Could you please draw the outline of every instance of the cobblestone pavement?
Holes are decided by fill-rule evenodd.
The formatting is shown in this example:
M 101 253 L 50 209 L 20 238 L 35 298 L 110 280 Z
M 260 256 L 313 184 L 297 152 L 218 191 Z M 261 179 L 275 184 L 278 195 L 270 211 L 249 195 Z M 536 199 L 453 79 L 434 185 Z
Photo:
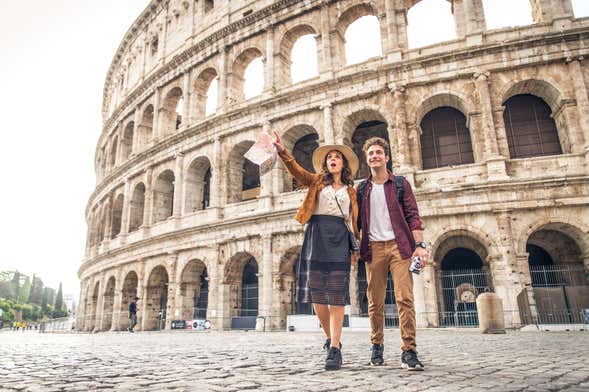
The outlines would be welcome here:
M 425 372 L 409 372 L 399 367 L 399 337 L 397 329 L 386 331 L 385 366 L 377 367 L 369 366 L 370 349 L 367 332 L 344 332 L 343 347 L 344 367 L 338 372 L 323 371 L 325 354 L 321 349 L 323 339 L 320 333 L 195 332 L 68 334 L 41 334 L 34 332 L 0 332 L 0 389 L 10 391 L 81 391 L 105 389 L 155 391 L 165 390 L 188 391 L 238 391 L 252 389 L 272 391 L 456 391 L 550 391 L 554 390 L 589 391 L 589 332 L 511 332 L 505 335 L 483 335 L 473 330 L 419 330 L 418 337 L 420 356 L 426 367 Z

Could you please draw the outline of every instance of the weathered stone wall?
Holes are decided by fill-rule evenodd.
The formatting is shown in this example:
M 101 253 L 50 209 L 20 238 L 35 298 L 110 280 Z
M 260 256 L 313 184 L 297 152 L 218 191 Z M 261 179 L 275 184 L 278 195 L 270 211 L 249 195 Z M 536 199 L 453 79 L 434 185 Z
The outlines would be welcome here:
M 470 249 L 480 256 L 507 311 L 517 310 L 516 295 L 531 283 L 525 244 L 532 238 L 539 243 L 549 243 L 554 231 L 579 248 L 575 257 L 589 270 L 589 101 L 587 96 L 589 19 L 574 19 L 569 0 L 532 0 L 535 23 L 524 27 L 486 31 L 481 0 L 454 0 L 453 4 L 458 40 L 409 51 L 407 43 L 407 9 L 418 1 L 391 0 L 369 1 L 230 1 L 205 10 L 204 1 L 152 1 L 124 37 L 109 70 L 104 89 L 104 128 L 96 149 L 97 186 L 87 205 L 88 238 L 85 257 L 79 272 L 81 287 L 78 328 L 89 330 L 120 329 L 125 325 L 129 300 L 135 294 L 141 298 L 138 328 L 152 328 L 154 293 L 149 281 L 155 267 L 167 271 L 167 321 L 184 317 L 189 282 L 182 279 L 184 269 L 195 263 L 207 269 L 209 294 L 207 316 L 218 327 L 228 327 L 239 306 L 241 274 L 246 261 L 253 256 L 258 266 L 259 315 L 266 318 L 266 327 L 282 328 L 291 309 L 291 284 L 303 228 L 292 218 L 305 193 L 292 190 L 291 180 L 280 163 L 260 180 L 259 196 L 244 201 L 240 186 L 244 152 L 261 129 L 279 131 L 289 149 L 303 136 L 316 132 L 320 143 L 352 143 L 352 134 L 362 122 L 377 120 L 386 123 L 395 171 L 413 183 L 434 260 L 416 281 L 419 325 L 437 325 L 440 308 L 440 261 L 448 250 L 458 247 Z M 503 115 L 505 101 L 516 94 L 533 94 L 549 104 L 564 154 L 521 159 L 510 158 Z M 422 170 L 420 121 L 431 110 L 448 105 L 466 116 L 473 148 L 474 164 Z M 381 28 L 383 56 L 346 67 L 343 34 L 352 21 L 363 15 L 377 15 Z M 316 34 L 319 76 L 293 85 L 290 81 L 290 49 L 298 37 L 310 33 Z M 243 72 L 250 59 L 259 55 L 263 56 L 265 89 L 260 96 L 243 100 Z M 215 114 L 204 116 L 207 87 L 218 76 L 218 105 Z M 210 203 L 204 210 L 194 195 L 201 194 L 207 168 L 211 170 Z M 177 130 L 174 108 L 183 97 L 183 116 Z M 158 201 L 173 209 L 157 222 Z M 158 179 L 166 171 L 174 177 L 166 189 Z M 358 314 L 358 301 L 353 292 L 349 314 Z M 137 276 L 137 288 L 123 286 L 128 276 Z M 517 313 L 506 315 L 507 325 L 519 322 Z M 354 270 L 351 288 L 358 289 Z

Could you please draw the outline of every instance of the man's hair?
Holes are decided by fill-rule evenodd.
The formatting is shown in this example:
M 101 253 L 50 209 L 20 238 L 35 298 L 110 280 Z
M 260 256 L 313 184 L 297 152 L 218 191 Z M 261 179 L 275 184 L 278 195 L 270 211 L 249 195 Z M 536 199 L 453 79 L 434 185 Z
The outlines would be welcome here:
M 368 139 L 367 139 L 364 144 L 362 150 L 364 153 L 366 155 L 369 148 L 374 145 L 377 145 L 382 147 L 384 151 L 385 155 L 390 157 L 390 149 L 388 144 L 386 140 L 382 138 L 378 137 L 372 137 Z

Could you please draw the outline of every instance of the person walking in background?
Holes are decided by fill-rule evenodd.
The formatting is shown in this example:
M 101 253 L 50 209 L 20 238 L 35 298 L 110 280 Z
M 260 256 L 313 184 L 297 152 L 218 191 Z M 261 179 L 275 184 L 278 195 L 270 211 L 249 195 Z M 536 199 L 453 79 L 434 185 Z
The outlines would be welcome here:
M 137 303 L 136 303 L 139 299 L 138 297 L 134 297 L 133 301 L 129 304 L 129 311 L 130 325 L 128 329 L 128 331 L 132 333 L 134 332 L 134 328 L 137 323 Z
M 302 224 L 307 224 L 297 271 L 296 297 L 298 302 L 311 303 L 324 331 L 326 338 L 325 346 L 328 350 L 325 366 L 325 370 L 337 370 L 341 368 L 342 362 L 341 345 L 340 341 L 344 315 L 344 306 L 350 303 L 349 292 L 350 266 L 353 258 L 350 244 L 351 238 L 359 238 L 356 224 L 358 213 L 355 191 L 353 187 L 353 179 L 359 166 L 357 157 L 349 147 L 342 145 L 327 145 L 316 148 L 311 159 L 316 173 L 311 173 L 299 165 L 291 154 L 282 145 L 279 135 L 275 132 L 275 145 L 279 155 L 288 170 L 299 183 L 309 188 L 295 219 Z
M 392 276 L 395 298 L 399 313 L 399 323 L 402 342 L 401 366 L 410 370 L 423 370 L 424 366 L 417 357 L 416 342 L 416 323 L 413 293 L 413 277 L 409 269 L 413 257 L 419 257 L 423 267 L 427 261 L 428 255 L 423 237 L 423 230 L 415 198 L 409 183 L 405 178 L 396 176 L 387 170 L 387 163 L 390 159 L 389 144 L 382 138 L 374 137 L 366 140 L 363 149 L 370 171 L 370 177 L 358 185 L 357 193 L 360 215 L 358 225 L 362 230 L 360 256 L 366 265 L 368 308 L 371 327 L 372 352 L 370 361 L 371 365 L 384 365 L 384 339 L 384 305 L 389 270 Z

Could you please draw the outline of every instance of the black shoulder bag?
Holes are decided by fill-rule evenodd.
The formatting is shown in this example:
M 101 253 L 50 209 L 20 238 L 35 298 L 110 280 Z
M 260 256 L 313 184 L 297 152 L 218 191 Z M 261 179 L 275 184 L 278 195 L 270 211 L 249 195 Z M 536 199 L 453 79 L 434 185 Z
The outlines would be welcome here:
M 337 196 L 334 195 L 335 200 L 341 213 L 348 231 L 349 246 L 351 251 L 358 252 L 360 249 L 360 244 L 353 232 L 348 225 L 345 216 L 341 207 L 337 199 Z

